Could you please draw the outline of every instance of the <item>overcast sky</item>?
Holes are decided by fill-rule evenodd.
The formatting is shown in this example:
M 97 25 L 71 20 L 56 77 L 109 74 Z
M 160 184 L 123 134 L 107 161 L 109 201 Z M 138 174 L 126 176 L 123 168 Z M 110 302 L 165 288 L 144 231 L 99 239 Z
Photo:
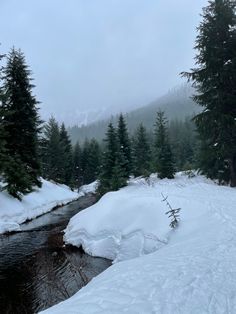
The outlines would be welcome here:
M 104 114 L 128 110 L 133 107 L 143 105 L 153 100 L 181 82 L 179 73 L 193 66 L 193 47 L 196 34 L 196 27 L 199 23 L 201 8 L 207 4 L 207 0 L 0 0 L 0 31 L 1 52 L 6 53 L 13 45 L 17 48 L 21 48 L 25 54 L 37 86 L 35 90 L 38 100 L 42 101 L 41 110 L 44 120 L 53 113 L 58 119 L 73 123 L 81 122 L 82 117 L 81 113 L 100 111 Z

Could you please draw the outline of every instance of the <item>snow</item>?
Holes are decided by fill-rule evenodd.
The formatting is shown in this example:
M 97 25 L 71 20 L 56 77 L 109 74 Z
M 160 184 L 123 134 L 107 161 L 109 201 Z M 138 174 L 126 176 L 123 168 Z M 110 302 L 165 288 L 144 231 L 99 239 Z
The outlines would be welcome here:
M 70 202 L 77 199 L 86 192 L 83 191 L 79 194 L 70 190 L 67 186 L 53 183 L 42 179 L 42 186 L 40 189 L 38 188 L 33 192 L 28 194 L 23 197 L 22 202 L 10 196 L 6 191 L 0 192 L 0 234 L 2 233 L 14 231 L 20 231 L 20 224 L 28 220 L 30 220 L 50 211 L 57 206 L 61 206 Z
M 79 193 L 84 195 L 85 194 L 91 193 L 95 193 L 97 188 L 98 182 L 99 181 L 95 181 L 87 185 L 83 185 L 81 188 L 80 186 Z
M 137 256 L 136 258 L 116 263 L 104 272 L 95 278 L 85 287 L 69 299 L 43 312 L 45 314 L 69 314 L 76 313 L 85 314 L 100 313 L 104 314 L 117 313 L 156 313 L 197 314 L 210 313 L 214 314 L 231 313 L 236 313 L 236 262 L 236 189 L 217 185 L 213 182 L 200 176 L 190 178 L 179 173 L 174 180 L 159 180 L 152 178 L 150 186 L 146 184 L 141 180 L 132 181 L 129 186 L 117 192 L 107 194 L 95 205 L 73 217 L 66 230 L 65 237 L 66 241 L 78 245 L 82 244 L 90 254 L 112 257 L 117 261 Z M 161 199 L 161 193 L 168 196 L 168 200 L 173 207 L 181 207 L 179 227 L 175 230 L 170 230 L 169 223 L 165 214 L 165 204 Z M 159 239 L 167 243 L 158 246 Z M 146 243 L 147 238 L 152 240 L 152 245 Z
M 169 230 L 169 221 L 166 215 L 163 215 L 167 209 L 162 202 L 161 195 L 156 196 L 156 191 L 148 186 L 143 179 L 137 181 L 133 180 L 129 186 L 117 192 L 112 192 L 108 193 L 97 203 L 86 210 L 82 211 L 71 219 L 65 233 L 64 239 L 67 244 L 71 244 L 78 247 L 82 245 L 84 251 L 93 256 L 98 256 L 117 261 L 128 259 L 155 251 L 166 242 Z M 163 208 L 163 211 L 158 211 L 158 208 Z

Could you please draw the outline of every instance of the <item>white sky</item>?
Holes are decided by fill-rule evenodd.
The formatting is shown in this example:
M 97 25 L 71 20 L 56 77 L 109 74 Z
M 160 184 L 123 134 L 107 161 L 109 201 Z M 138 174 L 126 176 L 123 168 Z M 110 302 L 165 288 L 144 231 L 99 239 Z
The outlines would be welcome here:
M 103 115 L 121 111 L 146 104 L 181 82 L 179 73 L 193 66 L 193 47 L 196 34 L 196 27 L 199 23 L 201 8 L 207 4 L 207 0 L 19 0 L 0 0 L 0 39 L 1 45 L 0 52 L 5 53 L 13 46 L 22 49 L 31 68 L 37 87 L 35 91 L 41 104 L 43 118 L 47 118 L 52 113 L 58 118 L 69 123 L 75 123 L 81 119 L 80 112 L 103 111 Z

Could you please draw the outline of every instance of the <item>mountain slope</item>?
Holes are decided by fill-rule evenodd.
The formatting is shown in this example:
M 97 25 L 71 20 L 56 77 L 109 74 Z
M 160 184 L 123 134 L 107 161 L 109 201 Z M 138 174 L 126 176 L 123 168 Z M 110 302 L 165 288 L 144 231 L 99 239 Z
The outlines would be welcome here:
M 142 122 L 148 129 L 152 128 L 155 121 L 156 113 L 159 109 L 164 110 L 169 120 L 177 119 L 182 120 L 187 117 L 192 115 L 200 110 L 199 106 L 197 106 L 191 98 L 193 91 L 189 85 L 185 85 L 178 88 L 172 90 L 164 96 L 160 98 L 146 106 L 140 108 L 130 112 L 126 114 L 126 118 L 128 123 L 129 128 L 131 132 L 136 128 L 138 124 Z M 86 138 L 90 139 L 94 137 L 99 140 L 103 139 L 108 124 L 111 120 L 115 122 L 117 121 L 117 117 L 113 117 L 110 119 L 97 122 L 86 126 L 78 127 L 76 126 L 69 128 L 69 133 L 74 144 L 78 140 L 82 143 Z

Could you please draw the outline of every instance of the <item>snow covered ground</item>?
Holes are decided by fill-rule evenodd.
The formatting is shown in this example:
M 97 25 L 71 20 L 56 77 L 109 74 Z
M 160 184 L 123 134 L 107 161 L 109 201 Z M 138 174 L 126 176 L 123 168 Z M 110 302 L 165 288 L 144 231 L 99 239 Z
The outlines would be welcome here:
M 35 218 L 51 210 L 57 206 L 63 205 L 68 203 L 89 192 L 93 192 L 95 183 L 87 186 L 82 187 L 80 193 L 72 192 L 67 186 L 63 185 L 55 184 L 46 180 L 42 180 L 42 188 L 38 189 L 31 193 L 23 197 L 22 202 L 12 197 L 5 191 L 0 193 L 0 234 L 11 231 L 20 231 L 20 225 L 27 220 Z
M 84 249 L 91 254 L 110 257 L 118 261 L 138 256 L 132 259 L 116 263 L 92 281 L 71 298 L 43 312 L 45 314 L 78 313 L 82 314 L 97 313 L 108 314 L 115 313 L 164 313 L 173 314 L 236 313 L 236 189 L 218 186 L 211 181 L 199 176 L 190 179 L 178 173 L 175 180 L 152 180 L 151 186 L 147 185 L 141 180 L 134 181 L 127 187 L 115 192 L 107 194 L 96 204 L 72 218 L 66 230 L 65 238 L 68 243 L 83 245 Z M 177 230 L 173 231 L 168 226 L 169 222 L 165 214 L 166 206 L 162 199 L 161 193 L 167 196 L 169 201 L 173 207 L 181 207 L 181 222 Z

